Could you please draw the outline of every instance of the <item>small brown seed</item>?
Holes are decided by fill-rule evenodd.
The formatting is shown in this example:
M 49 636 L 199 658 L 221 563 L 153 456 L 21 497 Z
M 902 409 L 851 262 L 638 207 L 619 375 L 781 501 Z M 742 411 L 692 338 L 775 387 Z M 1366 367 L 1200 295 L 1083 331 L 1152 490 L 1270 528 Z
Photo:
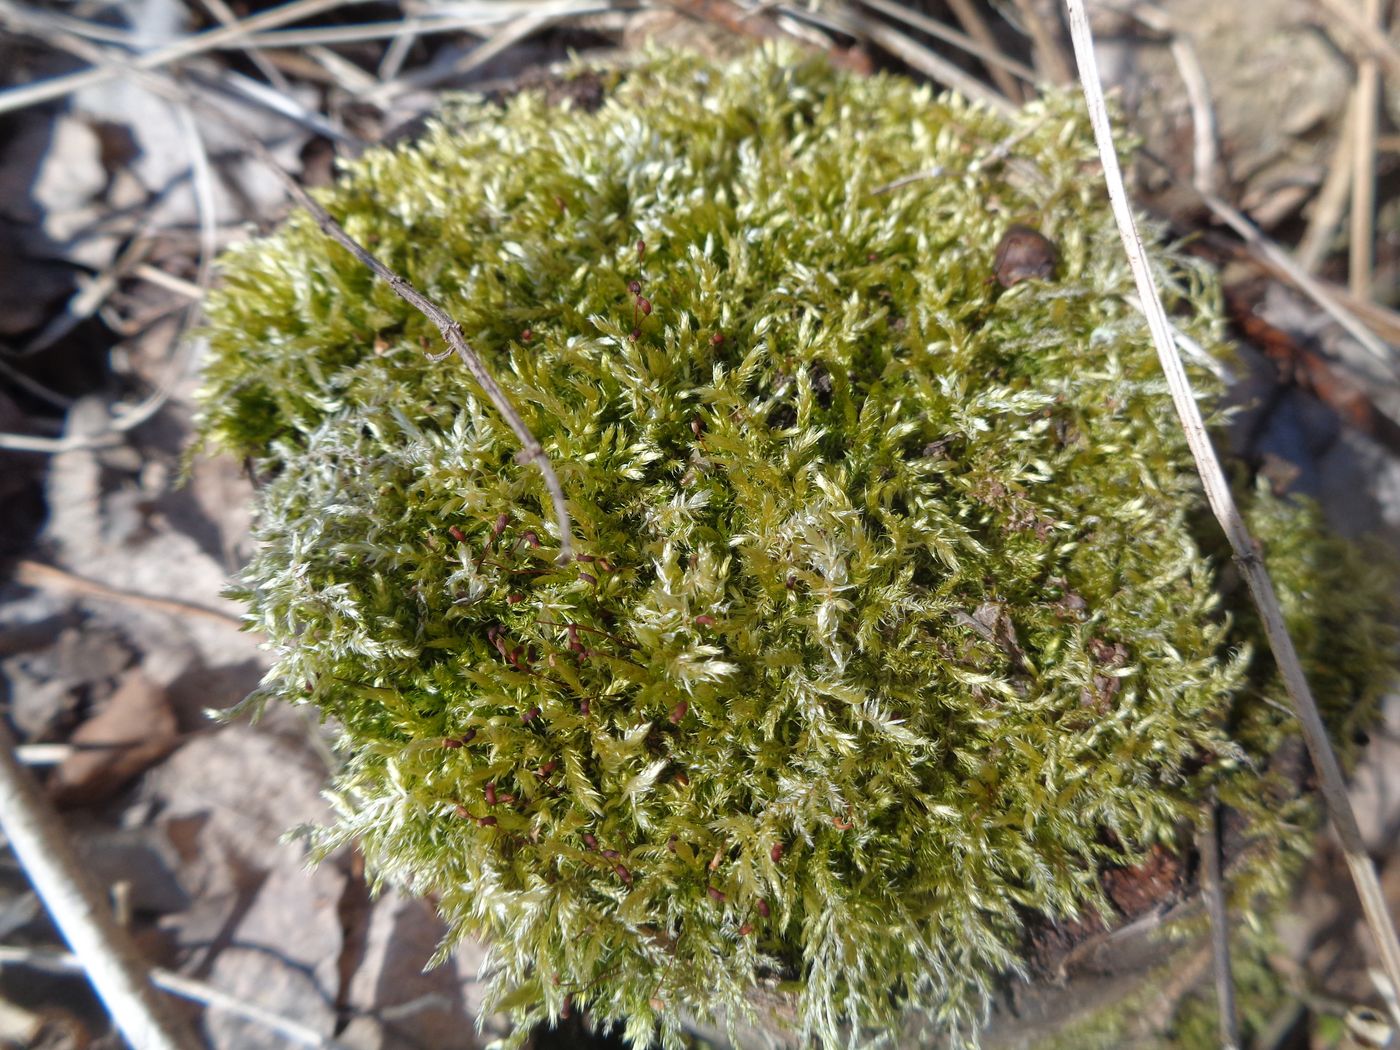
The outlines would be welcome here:
M 1012 224 L 1000 241 L 994 257 L 994 274 L 997 281 L 1003 288 L 1009 288 L 1022 281 L 1033 279 L 1051 280 L 1054 276 L 1059 262 L 1058 252 L 1053 242 L 1034 229 L 1020 224 Z

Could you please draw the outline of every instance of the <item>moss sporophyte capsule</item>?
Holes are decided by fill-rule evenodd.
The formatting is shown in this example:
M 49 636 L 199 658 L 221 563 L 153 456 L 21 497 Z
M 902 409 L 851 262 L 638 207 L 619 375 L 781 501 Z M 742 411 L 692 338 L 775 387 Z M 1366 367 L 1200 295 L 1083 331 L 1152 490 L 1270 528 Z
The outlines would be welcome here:
M 226 254 L 210 312 L 201 426 L 207 443 L 258 465 L 257 549 L 238 588 L 276 661 L 261 697 L 317 704 L 340 729 L 339 815 L 318 848 L 358 842 L 373 876 L 433 896 L 452 934 L 486 938 L 493 959 L 487 1004 L 527 1026 L 569 1008 L 640 1043 L 680 1044 L 684 1017 L 790 1027 L 801 1045 L 858 1043 L 886 1032 L 968 1037 L 997 1022 L 996 990 L 1052 972 L 1037 946 L 1129 917 L 1110 892 L 1156 848 L 1188 867 L 1195 816 L 1218 795 L 1251 846 L 1228 865 L 1241 906 L 1263 908 L 1307 843 L 1312 804 L 1273 762 L 1294 734 L 1241 589 L 1232 585 L 1139 316 L 1106 200 L 1086 186 L 1098 160 L 1076 99 L 1051 95 L 1008 117 L 891 77 L 856 78 L 798 53 L 765 51 L 724 64 L 656 55 L 604 76 L 609 98 L 595 113 L 551 106 L 541 93 L 450 103 L 421 141 L 351 161 L 324 199 L 331 213 L 448 309 L 558 471 L 583 564 L 558 564 L 561 535 L 539 472 L 457 358 L 433 362 L 417 343 L 433 329 L 302 216 Z M 1352 738 L 1385 682 L 1385 580 L 1321 534 L 1311 512 L 1241 486 L 1328 716 Z M 1174 318 L 1202 345 L 1215 346 L 1209 274 L 1157 244 Z M 1012 141 L 1008 163 L 977 162 Z M 947 178 L 903 179 L 936 166 Z

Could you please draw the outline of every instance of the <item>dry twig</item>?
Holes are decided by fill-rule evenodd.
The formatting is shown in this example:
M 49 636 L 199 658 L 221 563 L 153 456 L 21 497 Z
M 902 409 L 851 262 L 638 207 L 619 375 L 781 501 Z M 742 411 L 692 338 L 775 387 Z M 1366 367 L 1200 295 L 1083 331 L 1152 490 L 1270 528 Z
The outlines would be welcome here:
M 71 573 L 57 567 L 30 560 L 21 560 L 14 565 L 13 579 L 22 585 L 49 590 L 56 589 L 98 599 L 148 608 L 181 618 L 196 617 L 241 629 L 245 622 L 237 616 L 183 601 L 116 589 Z
M 1015 6 L 1025 29 L 1032 42 L 1036 66 L 1043 80 L 1060 85 L 1072 83 L 1073 71 L 1062 46 L 1060 38 L 1051 24 L 1051 14 L 1040 9 L 1040 0 L 1015 0 Z
M 1370 298 L 1375 234 L 1376 145 L 1380 87 L 1380 72 L 1378 59 L 1368 53 L 1359 60 L 1352 108 L 1353 120 L 1351 125 L 1353 150 L 1349 266 L 1349 288 L 1357 298 Z M 1364 0 L 1364 15 L 1368 31 L 1366 39 L 1382 36 L 1380 0 Z
M 1230 956 L 1229 929 L 1220 864 L 1220 846 L 1218 834 L 1219 806 L 1212 791 L 1211 803 L 1203 815 L 1197 841 L 1201 862 L 1201 888 L 1211 925 L 1211 941 L 1222 1050 L 1237 1050 L 1241 1044 L 1234 993 Z
M 864 5 L 954 46 L 981 60 L 1002 91 L 1013 99 L 1021 97 L 1016 82 L 1004 76 L 1007 72 L 1032 86 L 1038 81 L 1035 70 L 1003 53 L 988 33 L 988 43 L 957 31 L 915 9 L 893 0 L 861 0 Z
M 1242 519 L 1206 429 L 1187 374 L 1173 344 L 1170 326 L 1159 296 L 1122 179 L 1083 0 L 1067 0 L 1074 51 L 1099 150 L 1110 200 L 1140 297 L 1147 308 L 1147 320 L 1174 403 L 1212 510 L 1222 527 L 1257 608 L 1319 778 L 1319 786 L 1341 845 L 1386 973 L 1393 986 L 1400 987 L 1400 945 L 1350 803 L 1342 773 L 1283 618 L 1272 583 L 1256 543 Z
M 1293 254 L 1300 266 L 1308 273 L 1314 273 L 1330 249 L 1350 200 L 1354 151 L 1339 148 L 1333 153 L 1326 175 L 1313 203 L 1307 226 Z M 1343 119 L 1340 142 L 1353 141 L 1358 97 L 1353 93 Z
M 245 39 L 255 31 L 269 29 L 316 15 L 340 7 L 369 2 L 369 0 L 294 0 L 228 26 L 181 39 L 161 48 L 131 57 L 130 64 L 135 70 L 150 71 L 215 48 L 232 47 L 241 48 Z M 98 85 L 123 74 L 123 67 L 115 64 L 87 69 L 0 92 L 0 114 L 65 96 L 83 88 Z M 22 31 L 32 31 L 33 14 L 8 0 L 0 8 L 0 15 L 19 26 Z
M 132 63 L 85 42 L 75 43 L 67 33 L 60 33 L 57 44 L 110 64 L 136 78 L 143 86 L 180 106 L 197 105 L 239 132 L 250 151 L 278 178 L 294 200 L 311 214 L 320 229 L 386 283 L 402 299 L 428 318 L 438 329 L 452 351 L 460 359 L 523 446 L 516 460 L 535 464 L 544 479 L 559 532 L 560 563 L 572 560 L 572 535 L 571 520 L 560 480 L 541 446 L 465 336 L 460 325 L 446 311 L 353 239 L 315 199 L 285 170 L 258 138 L 230 115 L 187 92 L 169 76 Z M 145 418 L 162 402 L 167 391 L 163 388 L 149 400 L 118 421 L 118 426 L 131 426 Z M 0 14 L 31 28 L 33 22 L 9 0 L 0 0 Z M 202 149 L 193 155 L 197 165 L 203 155 Z M 207 253 L 202 264 L 208 265 Z
M 157 968 L 150 971 L 150 983 L 172 994 L 197 1003 L 218 1008 L 261 1025 L 298 1045 L 327 1050 L 348 1050 L 346 1045 L 307 1026 L 240 999 L 208 984 L 165 969 Z M 0 964 L 15 964 L 55 973 L 82 972 L 82 964 L 75 955 L 66 952 L 41 949 L 0 946 Z
M 56 812 L 15 756 L 15 743 L 7 727 L 0 721 L 0 824 L 16 857 L 118 1027 L 129 1043 L 141 1050 L 194 1050 L 199 1044 L 147 978 L 147 967 L 126 931 L 117 924 L 103 896 L 78 857 Z

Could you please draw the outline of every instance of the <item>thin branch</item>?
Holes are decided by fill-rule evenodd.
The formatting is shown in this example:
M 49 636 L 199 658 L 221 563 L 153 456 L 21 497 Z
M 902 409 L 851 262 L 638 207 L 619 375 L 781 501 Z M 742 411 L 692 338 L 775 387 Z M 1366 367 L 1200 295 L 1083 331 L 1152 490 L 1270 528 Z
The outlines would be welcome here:
M 460 325 L 449 313 L 363 247 L 283 168 L 255 136 L 249 134 L 247 140 L 251 151 L 275 174 L 299 205 L 309 212 L 323 233 L 342 246 L 390 287 L 394 293 L 432 322 L 452 350 L 463 363 L 522 445 L 516 461 L 533 463 L 540 472 L 551 500 L 559 537 L 560 550 L 558 561 L 562 564 L 572 560 L 572 524 L 562 486 L 552 464 L 534 435 L 466 338 Z
M 242 46 L 242 41 L 251 33 L 311 17 L 333 9 L 369 2 L 369 0 L 295 0 L 233 24 L 183 38 L 163 47 L 130 58 L 131 66 L 138 70 L 151 71 L 174 62 L 217 48 Z M 109 66 L 88 69 L 0 92 L 0 114 L 65 96 L 84 88 L 101 84 L 122 75 L 120 67 Z M 20 31 L 32 31 L 33 15 L 10 0 L 5 0 L 0 6 L 0 16 L 19 25 Z
M 1393 986 L 1400 987 L 1400 947 L 1373 864 L 1365 849 L 1342 773 L 1290 637 L 1270 577 L 1262 561 L 1259 548 L 1240 515 L 1205 426 L 1187 374 L 1173 343 L 1169 323 L 1159 296 L 1122 179 L 1083 0 L 1067 0 L 1075 56 L 1098 147 L 1111 204 L 1169 388 L 1210 505 L 1225 534 L 1257 608 L 1318 775 L 1320 790 L 1335 828 L 1386 973 Z
M 151 983 L 172 994 L 191 1001 L 225 1010 L 229 1013 L 257 1023 L 299 1045 L 326 1050 L 348 1050 L 346 1045 L 305 1025 L 238 998 L 208 984 L 165 969 L 157 968 L 150 971 Z M 73 954 L 56 950 L 0 946 L 0 964 L 25 966 L 51 973 L 75 973 L 83 971 L 81 963 Z
M 246 38 L 241 49 L 246 56 L 275 89 L 287 95 L 292 94 L 292 86 L 277 67 L 269 61 L 259 48 L 248 45 Z M 224 0 L 200 0 L 203 6 L 225 27 L 231 27 L 237 24 L 237 17 Z
M 199 317 L 204 292 L 209 288 L 217 246 L 217 204 L 214 191 L 213 174 L 206 147 L 193 114 L 187 104 L 172 103 L 175 121 L 185 137 L 190 156 L 192 182 L 200 233 L 196 283 L 202 294 L 188 305 L 172 339 L 172 349 L 162 377 L 155 390 L 142 402 L 128 408 L 119 408 L 114 412 L 113 429 L 120 431 L 132 429 L 150 418 L 164 406 L 194 361 L 193 344 L 184 337 Z
M 1210 804 L 1203 815 L 1197 841 L 1201 862 L 1201 888 L 1211 925 L 1211 944 L 1222 1050 L 1237 1050 L 1241 1045 L 1230 959 L 1229 929 L 1220 864 L 1220 844 L 1218 835 L 1219 805 L 1212 790 Z
M 24 586 L 47 590 L 61 590 L 93 598 L 152 609 L 180 618 L 197 617 L 240 629 L 245 622 L 238 616 L 183 601 L 116 589 L 47 564 L 30 560 L 21 560 L 14 565 L 13 579 Z
M 949 5 L 970 38 L 977 42 L 985 56 L 999 54 L 1001 49 L 976 4 L 969 0 L 948 0 Z M 984 58 L 983 60 L 989 74 L 999 90 L 1012 101 L 1019 102 L 1024 100 L 1020 84 L 1009 75 L 1003 65 Z
M 194 1050 L 199 1044 L 147 978 L 147 967 L 127 932 L 117 924 L 101 891 L 92 881 L 51 804 L 15 756 L 15 742 L 6 726 L 0 720 L 0 825 L 14 854 L 119 1029 L 131 1045 L 142 1050 Z
M 1032 86 L 1038 82 L 1035 70 L 1004 54 L 999 48 L 986 46 L 969 36 L 955 30 L 917 10 L 892 0 L 860 0 L 864 5 L 889 17 L 897 19 L 919 30 L 956 47 L 981 60 L 995 77 L 998 70 L 1009 72 Z M 1000 89 L 1013 98 L 1018 97 L 998 78 Z
M 898 30 L 852 9 L 847 10 L 833 9 L 843 30 L 853 36 L 865 38 L 935 81 L 953 89 L 971 100 L 983 103 L 1003 114 L 1011 113 L 1015 108 L 1007 98 L 991 89 L 947 59 Z
M 1200 198 L 1212 212 L 1235 231 L 1245 242 L 1247 246 L 1310 298 L 1360 343 L 1373 357 L 1393 374 L 1397 373 L 1393 352 L 1335 295 L 1305 270 L 1279 246 L 1263 235 L 1243 213 L 1215 195 L 1202 193 Z
M 1392 78 L 1400 79 L 1400 50 L 1387 37 L 1370 26 L 1351 0 L 1314 0 L 1345 28 L 1349 53 L 1359 53 L 1359 57 L 1371 57 L 1384 66 Z
M 1354 157 L 1354 151 L 1342 148 L 1333 151 L 1326 175 L 1313 203 L 1307 226 L 1293 254 L 1300 266 L 1308 273 L 1315 273 L 1332 246 L 1336 232 L 1347 209 L 1351 191 L 1351 167 Z M 1357 97 L 1353 93 L 1343 119 L 1339 142 L 1344 143 L 1352 141 L 1354 134 L 1352 130 L 1356 117 Z
M 305 189 L 285 170 L 258 138 L 229 114 L 192 95 L 168 75 L 139 68 L 133 62 L 123 68 L 147 88 L 181 106 L 195 104 L 240 133 L 248 149 L 276 176 L 295 201 L 311 214 L 320 229 L 391 287 L 395 294 L 430 320 L 482 389 L 522 445 L 516 461 L 534 464 L 541 474 L 550 497 L 559 538 L 559 563 L 566 563 L 572 559 L 572 528 L 563 488 L 544 450 L 463 333 L 461 326 L 449 313 L 353 239 Z M 120 65 L 123 60 L 85 42 L 73 48 Z M 133 425 L 145 417 L 140 410 L 161 403 L 153 399 L 118 421 L 118 426 Z M 0 0 L 0 13 L 25 21 L 10 0 Z M 60 46 L 73 46 L 68 34 L 60 34 Z M 196 164 L 203 151 L 195 153 Z
M 1354 91 L 1354 103 L 1352 179 L 1349 266 L 1349 288 L 1357 298 L 1370 298 L 1375 236 L 1376 144 L 1380 87 L 1380 70 L 1377 58 L 1369 53 L 1359 60 Z M 1382 35 L 1380 0 L 1364 0 L 1364 17 L 1368 27 L 1367 39 Z
M 1015 5 L 1027 33 L 1031 39 L 1037 67 L 1042 79 L 1060 85 L 1072 83 L 1073 74 L 1057 33 L 1037 7 L 1036 0 L 1015 0 Z
M 1208 81 L 1194 44 L 1189 35 L 1181 31 L 1169 14 L 1152 3 L 1143 2 L 1116 8 L 1168 38 L 1168 46 L 1186 91 L 1192 119 L 1193 137 L 1193 183 L 1202 193 L 1215 194 L 1217 190 L 1218 156 L 1218 135 L 1216 118 Z

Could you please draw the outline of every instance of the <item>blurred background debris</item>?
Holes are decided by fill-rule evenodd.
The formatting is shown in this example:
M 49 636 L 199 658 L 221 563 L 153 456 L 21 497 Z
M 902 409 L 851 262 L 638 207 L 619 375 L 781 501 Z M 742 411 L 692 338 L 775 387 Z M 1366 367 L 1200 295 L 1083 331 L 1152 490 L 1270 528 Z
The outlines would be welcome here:
M 9 723 L 85 860 L 151 964 L 185 981 L 185 1008 L 209 1047 L 339 1046 L 372 1049 L 476 1047 L 503 1033 L 499 1018 L 479 1018 L 481 946 L 463 944 L 445 966 L 424 973 L 442 932 L 429 902 L 370 892 L 352 851 L 311 868 L 293 829 L 326 815 L 320 792 L 331 757 L 328 730 L 300 711 L 274 710 L 255 725 L 211 719 L 256 688 L 265 661 L 222 590 L 249 552 L 249 478 L 240 464 L 187 454 L 200 349 L 198 305 L 219 249 L 278 224 L 290 207 L 279 182 L 246 147 L 251 134 L 306 186 L 319 186 L 368 145 L 412 138 L 450 89 L 498 97 L 543 84 L 555 102 L 588 110 L 604 101 L 599 82 L 561 76 L 573 56 L 612 63 L 645 46 L 691 47 L 719 56 L 764 39 L 785 38 L 860 73 L 897 71 L 1005 108 L 1074 78 L 1062 7 L 1054 0 L 291 0 L 76 0 L 48 4 L 0 0 L 0 651 L 0 689 Z M 1266 0 L 1234 5 L 1195 0 L 1100 0 L 1090 5 L 1104 70 L 1116 88 L 1120 119 L 1143 146 L 1134 171 L 1137 201 L 1222 273 L 1230 336 L 1240 345 L 1230 450 L 1277 489 L 1319 499 L 1340 531 L 1400 537 L 1400 32 L 1392 5 L 1369 0 Z M 1287 973 L 1298 1000 L 1254 1045 L 1270 1048 L 1350 1046 L 1380 1002 L 1347 878 L 1324 836 L 1279 939 L 1278 972 Z M 0 853 L 0 1043 L 51 1047 L 119 1045 L 84 978 L 50 954 L 61 946 L 22 869 Z M 1395 912 L 1400 913 L 1400 698 L 1392 698 L 1353 781 L 1353 796 Z M 565 1029 L 533 1033 L 533 1046 L 583 1046 L 590 1037 L 576 1018 Z M 1179 991 L 1210 981 L 1205 965 Z

